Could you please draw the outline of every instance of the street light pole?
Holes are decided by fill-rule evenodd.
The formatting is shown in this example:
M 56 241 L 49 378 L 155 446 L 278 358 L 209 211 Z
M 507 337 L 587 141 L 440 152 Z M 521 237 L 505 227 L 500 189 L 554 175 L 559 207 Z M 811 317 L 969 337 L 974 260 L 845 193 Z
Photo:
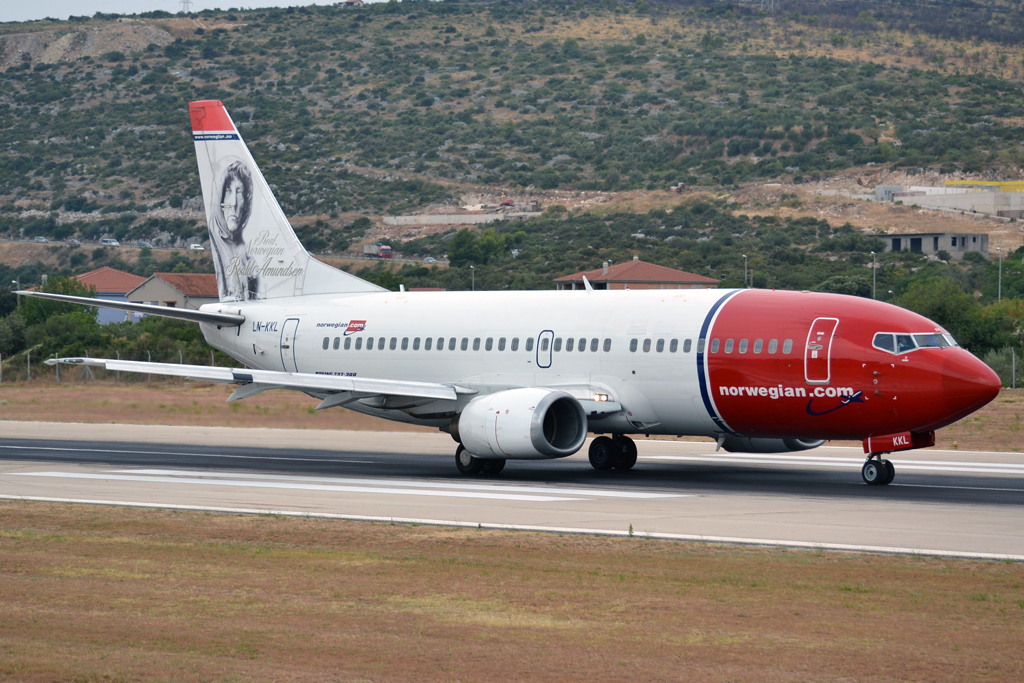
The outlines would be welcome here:
M 748 281 L 747 260 L 747 255 L 743 255 L 744 261 L 744 284 L 745 288 L 749 287 Z
M 998 288 L 997 301 L 1001 301 L 1001 270 L 1002 258 L 1001 247 L 997 247 L 997 250 L 999 258 L 999 267 L 998 284 Z
M 876 252 L 871 251 L 872 261 L 872 270 L 873 274 L 872 283 L 872 298 L 876 299 L 877 270 L 876 261 Z
M 471 279 L 472 277 L 471 291 L 475 291 L 475 266 L 470 265 L 471 271 Z

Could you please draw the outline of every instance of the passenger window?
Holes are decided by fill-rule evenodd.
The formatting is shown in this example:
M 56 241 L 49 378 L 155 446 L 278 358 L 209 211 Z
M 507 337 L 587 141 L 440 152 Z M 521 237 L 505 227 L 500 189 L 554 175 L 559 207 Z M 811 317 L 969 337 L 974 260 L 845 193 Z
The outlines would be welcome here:
M 415 338 L 414 337 L 413 343 L 413 347 L 412 347 L 414 351 L 419 350 L 420 346 L 420 341 L 421 341 L 419 337 Z
M 897 353 L 904 353 L 915 350 L 916 346 L 911 335 L 896 335 L 896 341 Z
M 892 334 L 883 333 L 879 333 L 874 336 L 873 345 L 874 347 L 891 353 L 895 353 L 895 348 L 893 336 Z
M 656 352 L 660 353 L 664 351 L 665 344 L 664 339 L 658 339 L 656 343 Z
M 368 337 L 367 340 L 366 345 L 366 349 L 369 350 L 373 350 L 374 346 L 374 337 Z
M 575 338 L 568 338 L 566 341 L 566 351 L 569 352 L 573 351 L 575 347 Z
M 546 337 L 541 340 L 540 347 L 540 352 L 547 352 L 549 346 L 550 340 Z
M 554 349 L 552 349 L 556 352 L 560 352 L 562 347 L 562 339 L 557 337 L 554 341 Z M 541 349 L 544 350 L 546 349 Z
M 790 339 L 785 339 L 783 346 L 783 354 L 787 354 L 791 353 L 793 345 L 793 341 Z
M 408 350 L 409 346 L 409 337 L 408 339 L 407 337 L 402 339 L 401 346 L 401 350 Z
M 487 338 L 485 342 L 485 350 L 487 351 L 491 351 L 493 347 L 493 338 Z
M 710 346 L 710 353 L 714 354 L 718 353 L 719 347 L 719 339 L 713 339 Z
M 739 353 L 744 354 L 747 352 L 748 346 L 748 339 L 741 339 L 739 346 Z
M 771 339 L 768 346 L 768 354 L 776 354 L 778 347 L 778 339 Z
M 341 338 L 335 336 L 333 344 L 333 349 L 337 351 L 340 347 Z
M 424 350 L 429 352 L 432 348 L 432 346 L 433 338 L 427 337 L 429 338 L 425 338 L 424 343 Z
M 697 351 L 697 353 L 703 353 L 705 349 L 705 346 L 706 340 L 702 338 L 698 340 Z
M 634 338 L 630 340 L 629 349 L 630 352 L 636 352 L 638 347 L 638 339 Z
M 670 353 L 676 353 L 678 350 L 678 340 L 676 339 L 672 339 L 670 343 L 669 348 Z
M 444 349 L 445 339 L 443 338 L 438 338 L 437 343 L 437 347 L 439 351 L 443 350 Z
M 587 341 L 585 338 L 580 338 L 579 341 L 578 345 L 578 349 L 581 353 L 586 351 Z
M 469 343 L 469 339 L 467 338 L 462 338 L 461 345 L 461 350 L 464 351 L 468 350 Z
M 651 340 L 649 339 L 645 339 L 643 343 L 643 351 L 646 353 L 650 351 L 651 347 Z
M 612 343 L 610 338 L 606 338 L 603 343 L 603 351 L 606 352 L 610 352 Z
M 531 337 L 526 339 L 525 348 L 526 352 L 532 352 L 534 348 L 534 339 Z M 517 344 L 517 338 L 513 340 L 513 347 Z
M 322 346 L 323 350 L 328 350 L 330 343 L 330 338 L 328 337 L 324 337 L 323 339 Z
M 727 339 L 725 345 L 724 352 L 727 354 L 732 353 L 733 348 L 734 344 L 734 340 L 731 339 Z
M 599 347 L 599 342 L 598 338 L 593 338 L 591 341 L 590 347 L 590 351 L 593 352 L 597 352 Z
M 691 339 L 688 339 L 684 340 L 683 348 L 683 352 L 688 354 L 691 350 L 692 346 L 692 341 Z
M 503 337 L 498 339 L 498 351 L 504 351 L 506 346 L 506 338 Z
M 754 343 L 753 352 L 756 354 L 761 354 L 763 346 L 763 342 L 761 339 L 757 339 Z
M 363 340 L 360 336 L 356 340 L 355 346 L 355 350 L 361 350 L 362 346 Z
M 351 337 L 346 337 L 344 341 L 344 349 L 346 350 L 350 350 L 352 341 Z
M 472 347 L 474 351 L 479 351 L 480 349 L 481 342 L 481 338 L 474 338 Z
M 457 338 L 453 337 L 449 339 L 448 346 L 448 350 L 450 351 L 454 351 L 456 347 L 457 343 Z
M 390 350 L 396 350 L 397 346 L 397 338 L 393 337 L 392 337 L 390 341 L 390 347 L 389 345 Z

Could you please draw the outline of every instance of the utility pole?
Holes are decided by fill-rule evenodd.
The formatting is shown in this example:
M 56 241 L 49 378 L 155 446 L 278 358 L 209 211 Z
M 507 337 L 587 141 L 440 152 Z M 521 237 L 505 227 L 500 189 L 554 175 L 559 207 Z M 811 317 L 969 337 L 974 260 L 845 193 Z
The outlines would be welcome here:
M 872 282 L 872 298 L 876 299 L 877 270 L 876 252 L 871 251 L 872 261 L 872 271 L 873 275 Z
M 744 287 L 749 289 L 748 280 L 748 272 L 747 267 L 748 259 L 747 255 L 743 255 L 744 263 Z
M 180 0 L 181 12 L 185 14 L 189 14 L 191 9 L 192 0 Z
M 471 291 L 475 291 L 475 266 L 472 265 L 470 266 L 471 270 Z
M 1001 272 L 1002 256 L 1001 247 L 997 247 L 999 262 L 998 287 L 997 301 L 1001 301 Z

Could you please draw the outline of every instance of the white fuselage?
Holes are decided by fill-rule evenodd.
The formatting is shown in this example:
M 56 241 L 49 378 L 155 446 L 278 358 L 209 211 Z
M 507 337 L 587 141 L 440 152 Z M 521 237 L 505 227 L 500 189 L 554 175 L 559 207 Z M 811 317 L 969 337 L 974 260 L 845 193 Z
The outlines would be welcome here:
M 592 423 L 592 428 L 619 432 L 712 435 L 717 430 L 700 400 L 696 347 L 701 327 L 715 303 L 730 295 L 731 290 L 637 290 L 633 291 L 365 293 L 309 296 L 265 301 L 213 304 L 203 309 L 241 312 L 247 320 L 239 329 L 202 325 L 207 342 L 252 368 L 282 371 L 446 383 L 482 394 L 517 387 L 558 387 L 584 400 L 601 393 L 624 408 L 613 424 Z M 348 407 L 391 419 L 441 426 L 448 420 L 429 407 L 410 413 L 355 404 Z

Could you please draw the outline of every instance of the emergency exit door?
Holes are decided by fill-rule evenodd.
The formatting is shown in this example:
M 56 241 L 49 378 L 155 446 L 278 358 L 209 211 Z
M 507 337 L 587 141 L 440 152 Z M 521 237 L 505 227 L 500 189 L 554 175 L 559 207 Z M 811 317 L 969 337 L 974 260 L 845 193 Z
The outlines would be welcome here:
M 828 384 L 830 380 L 830 359 L 832 342 L 839 320 L 835 318 L 816 318 L 812 324 L 809 332 L 805 349 L 805 381 L 810 384 Z
M 297 368 L 295 352 L 295 343 L 297 328 L 300 320 L 292 318 L 286 320 L 282 330 L 280 348 L 283 368 L 285 372 L 298 372 Z

